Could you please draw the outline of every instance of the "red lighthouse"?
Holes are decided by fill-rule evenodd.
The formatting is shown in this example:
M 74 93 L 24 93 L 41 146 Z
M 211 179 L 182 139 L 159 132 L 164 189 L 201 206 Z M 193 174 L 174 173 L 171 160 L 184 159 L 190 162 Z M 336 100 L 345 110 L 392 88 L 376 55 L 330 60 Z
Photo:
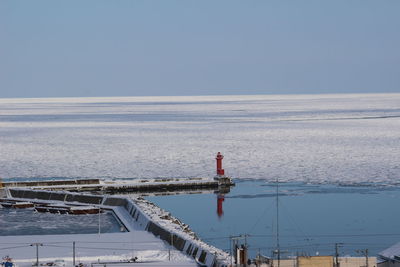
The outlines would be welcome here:
M 217 214 L 220 219 L 223 215 L 223 203 L 225 199 L 224 195 L 229 192 L 229 190 L 230 186 L 234 185 L 230 177 L 225 176 L 224 170 L 222 167 L 222 161 L 224 157 L 219 151 L 216 156 L 216 162 L 217 174 L 214 178 L 215 181 L 218 181 L 218 186 L 217 207 Z
M 224 176 L 224 169 L 222 167 L 222 159 L 225 157 L 219 152 L 218 152 L 216 157 L 217 171 L 217 176 Z

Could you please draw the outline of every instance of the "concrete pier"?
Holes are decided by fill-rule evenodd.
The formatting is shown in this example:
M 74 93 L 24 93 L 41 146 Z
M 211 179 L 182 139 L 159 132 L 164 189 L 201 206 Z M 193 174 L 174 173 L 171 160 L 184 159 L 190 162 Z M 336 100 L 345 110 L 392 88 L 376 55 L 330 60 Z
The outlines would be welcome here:
M 153 179 L 125 181 L 103 181 L 99 179 L 69 180 L 49 181 L 27 182 L 13 182 L 3 183 L 3 187 L 14 188 L 24 187 L 39 190 L 63 191 L 82 192 L 97 192 L 110 194 L 117 193 L 142 193 L 169 192 L 189 190 L 213 190 L 224 193 L 229 192 L 230 187 L 235 185 L 231 178 L 226 177 L 223 179 L 193 178 L 173 178 Z
M 120 222 L 126 227 L 133 222 L 139 227 L 159 238 L 183 253 L 193 258 L 200 266 L 217 267 L 225 267 L 229 265 L 231 256 L 227 253 L 202 241 L 190 228 L 190 227 L 171 215 L 171 214 L 161 209 L 154 204 L 142 198 L 132 198 L 117 196 L 94 195 L 71 192 L 60 192 L 35 190 L 24 188 L 11 188 L 7 190 L 9 199 L 17 201 L 29 201 L 41 204 L 48 202 L 53 204 L 60 203 L 77 205 L 89 205 L 98 206 L 103 209 L 106 208 L 113 209 L 117 217 L 121 208 L 129 216 L 123 216 L 119 217 Z
M 4 182 L 0 181 L 0 188 L 3 187 L 40 187 L 53 186 L 74 185 L 87 185 L 100 184 L 100 179 L 77 179 L 75 180 L 70 179 L 66 180 L 56 180 L 34 181 L 22 181 Z

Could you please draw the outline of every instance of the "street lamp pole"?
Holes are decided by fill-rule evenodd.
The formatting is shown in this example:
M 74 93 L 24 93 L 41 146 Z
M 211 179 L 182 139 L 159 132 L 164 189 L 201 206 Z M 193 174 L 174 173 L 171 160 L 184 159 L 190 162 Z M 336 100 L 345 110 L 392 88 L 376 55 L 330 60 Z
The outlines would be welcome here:
M 39 265 L 39 246 L 43 246 L 43 244 L 41 243 L 33 243 L 29 246 L 36 246 L 36 266 L 38 267 Z

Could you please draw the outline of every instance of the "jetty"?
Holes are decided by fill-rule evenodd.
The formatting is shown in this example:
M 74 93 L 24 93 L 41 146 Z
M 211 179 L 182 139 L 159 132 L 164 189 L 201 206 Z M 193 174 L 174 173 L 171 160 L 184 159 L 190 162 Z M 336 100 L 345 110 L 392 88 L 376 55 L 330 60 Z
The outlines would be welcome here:
M 97 213 L 105 209 L 113 211 L 121 225 L 129 231 L 133 231 L 133 227 L 128 227 L 134 223 L 139 228 L 152 234 L 162 240 L 182 253 L 192 258 L 202 266 L 217 267 L 228 266 L 230 259 L 230 255 L 222 250 L 210 245 L 203 241 L 191 230 L 189 226 L 151 202 L 139 197 L 133 198 L 121 196 L 97 195 L 74 192 L 58 192 L 32 189 L 28 188 L 8 188 L 6 191 L 9 198 L 0 200 L 1 204 L 6 202 L 23 203 L 29 202 L 36 207 L 42 208 L 47 206 L 52 207 L 68 207 L 72 206 L 69 210 L 74 209 L 80 211 L 93 210 Z M 52 212 L 48 210 L 45 212 Z
M 167 178 L 145 179 L 134 179 L 130 180 L 126 179 L 114 180 L 90 179 L 79 179 L 75 180 L 71 179 L 57 180 L 29 181 L 20 181 L 4 182 L 0 180 L 0 189 L 9 188 L 18 188 L 23 187 L 38 190 L 59 191 L 82 192 L 96 192 L 104 194 L 127 193 L 155 193 L 168 192 L 185 191 L 208 190 L 212 190 L 216 193 L 229 193 L 230 187 L 235 185 L 232 179 L 225 174 L 222 164 L 223 156 L 219 151 L 215 159 L 216 159 L 217 166 L 216 171 L 216 176 L 212 178 Z
M 33 182 L 27 181 L 21 182 L 3 183 L 3 188 L 28 188 L 38 190 L 59 191 L 82 192 L 93 192 L 106 194 L 141 193 L 163 193 L 185 191 L 211 190 L 215 193 L 227 193 L 230 191 L 230 187 L 235 185 L 232 179 L 226 177 L 219 180 L 218 179 L 200 178 L 173 178 L 151 179 L 144 179 L 124 181 L 110 181 L 97 179 L 81 180 L 76 180 L 80 182 L 65 180 Z
M 64 180 L 9 182 L 5 183 L 0 181 L 0 189 L 7 198 L 0 198 L 0 203 L 3 207 L 12 208 L 31 208 L 39 212 L 45 212 L 63 214 L 99 214 L 104 210 L 112 210 L 120 223 L 128 231 L 134 231 L 134 226 L 148 232 L 162 240 L 170 246 L 193 259 L 199 266 L 220 267 L 227 267 L 231 261 L 231 254 L 208 244 L 203 241 L 192 231 L 190 227 L 149 201 L 141 197 L 146 194 L 165 194 L 184 191 L 189 192 L 208 190 L 218 194 L 218 209 L 222 211 L 223 196 L 230 191 L 231 186 L 235 185 L 232 179 L 226 176 L 222 167 L 222 155 L 219 151 L 216 157 L 217 165 L 217 172 L 214 178 L 174 178 L 119 180 L 86 179 L 78 180 Z M 125 193 L 135 195 L 128 197 L 118 196 L 112 196 L 112 194 L 122 194 Z

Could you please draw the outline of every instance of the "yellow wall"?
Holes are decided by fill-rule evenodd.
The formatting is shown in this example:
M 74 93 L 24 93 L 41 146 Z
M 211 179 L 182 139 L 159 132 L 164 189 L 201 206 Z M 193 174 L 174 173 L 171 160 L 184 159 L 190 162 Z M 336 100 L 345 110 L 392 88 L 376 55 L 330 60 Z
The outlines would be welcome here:
M 333 257 L 331 256 L 313 256 L 311 257 L 298 257 L 298 267 L 332 267 L 333 265 Z
M 366 258 L 364 257 L 339 257 L 339 259 L 340 267 L 355 267 L 366 266 Z M 377 266 L 376 261 L 376 257 L 369 257 L 368 260 L 368 266 L 371 267 L 375 267 Z

